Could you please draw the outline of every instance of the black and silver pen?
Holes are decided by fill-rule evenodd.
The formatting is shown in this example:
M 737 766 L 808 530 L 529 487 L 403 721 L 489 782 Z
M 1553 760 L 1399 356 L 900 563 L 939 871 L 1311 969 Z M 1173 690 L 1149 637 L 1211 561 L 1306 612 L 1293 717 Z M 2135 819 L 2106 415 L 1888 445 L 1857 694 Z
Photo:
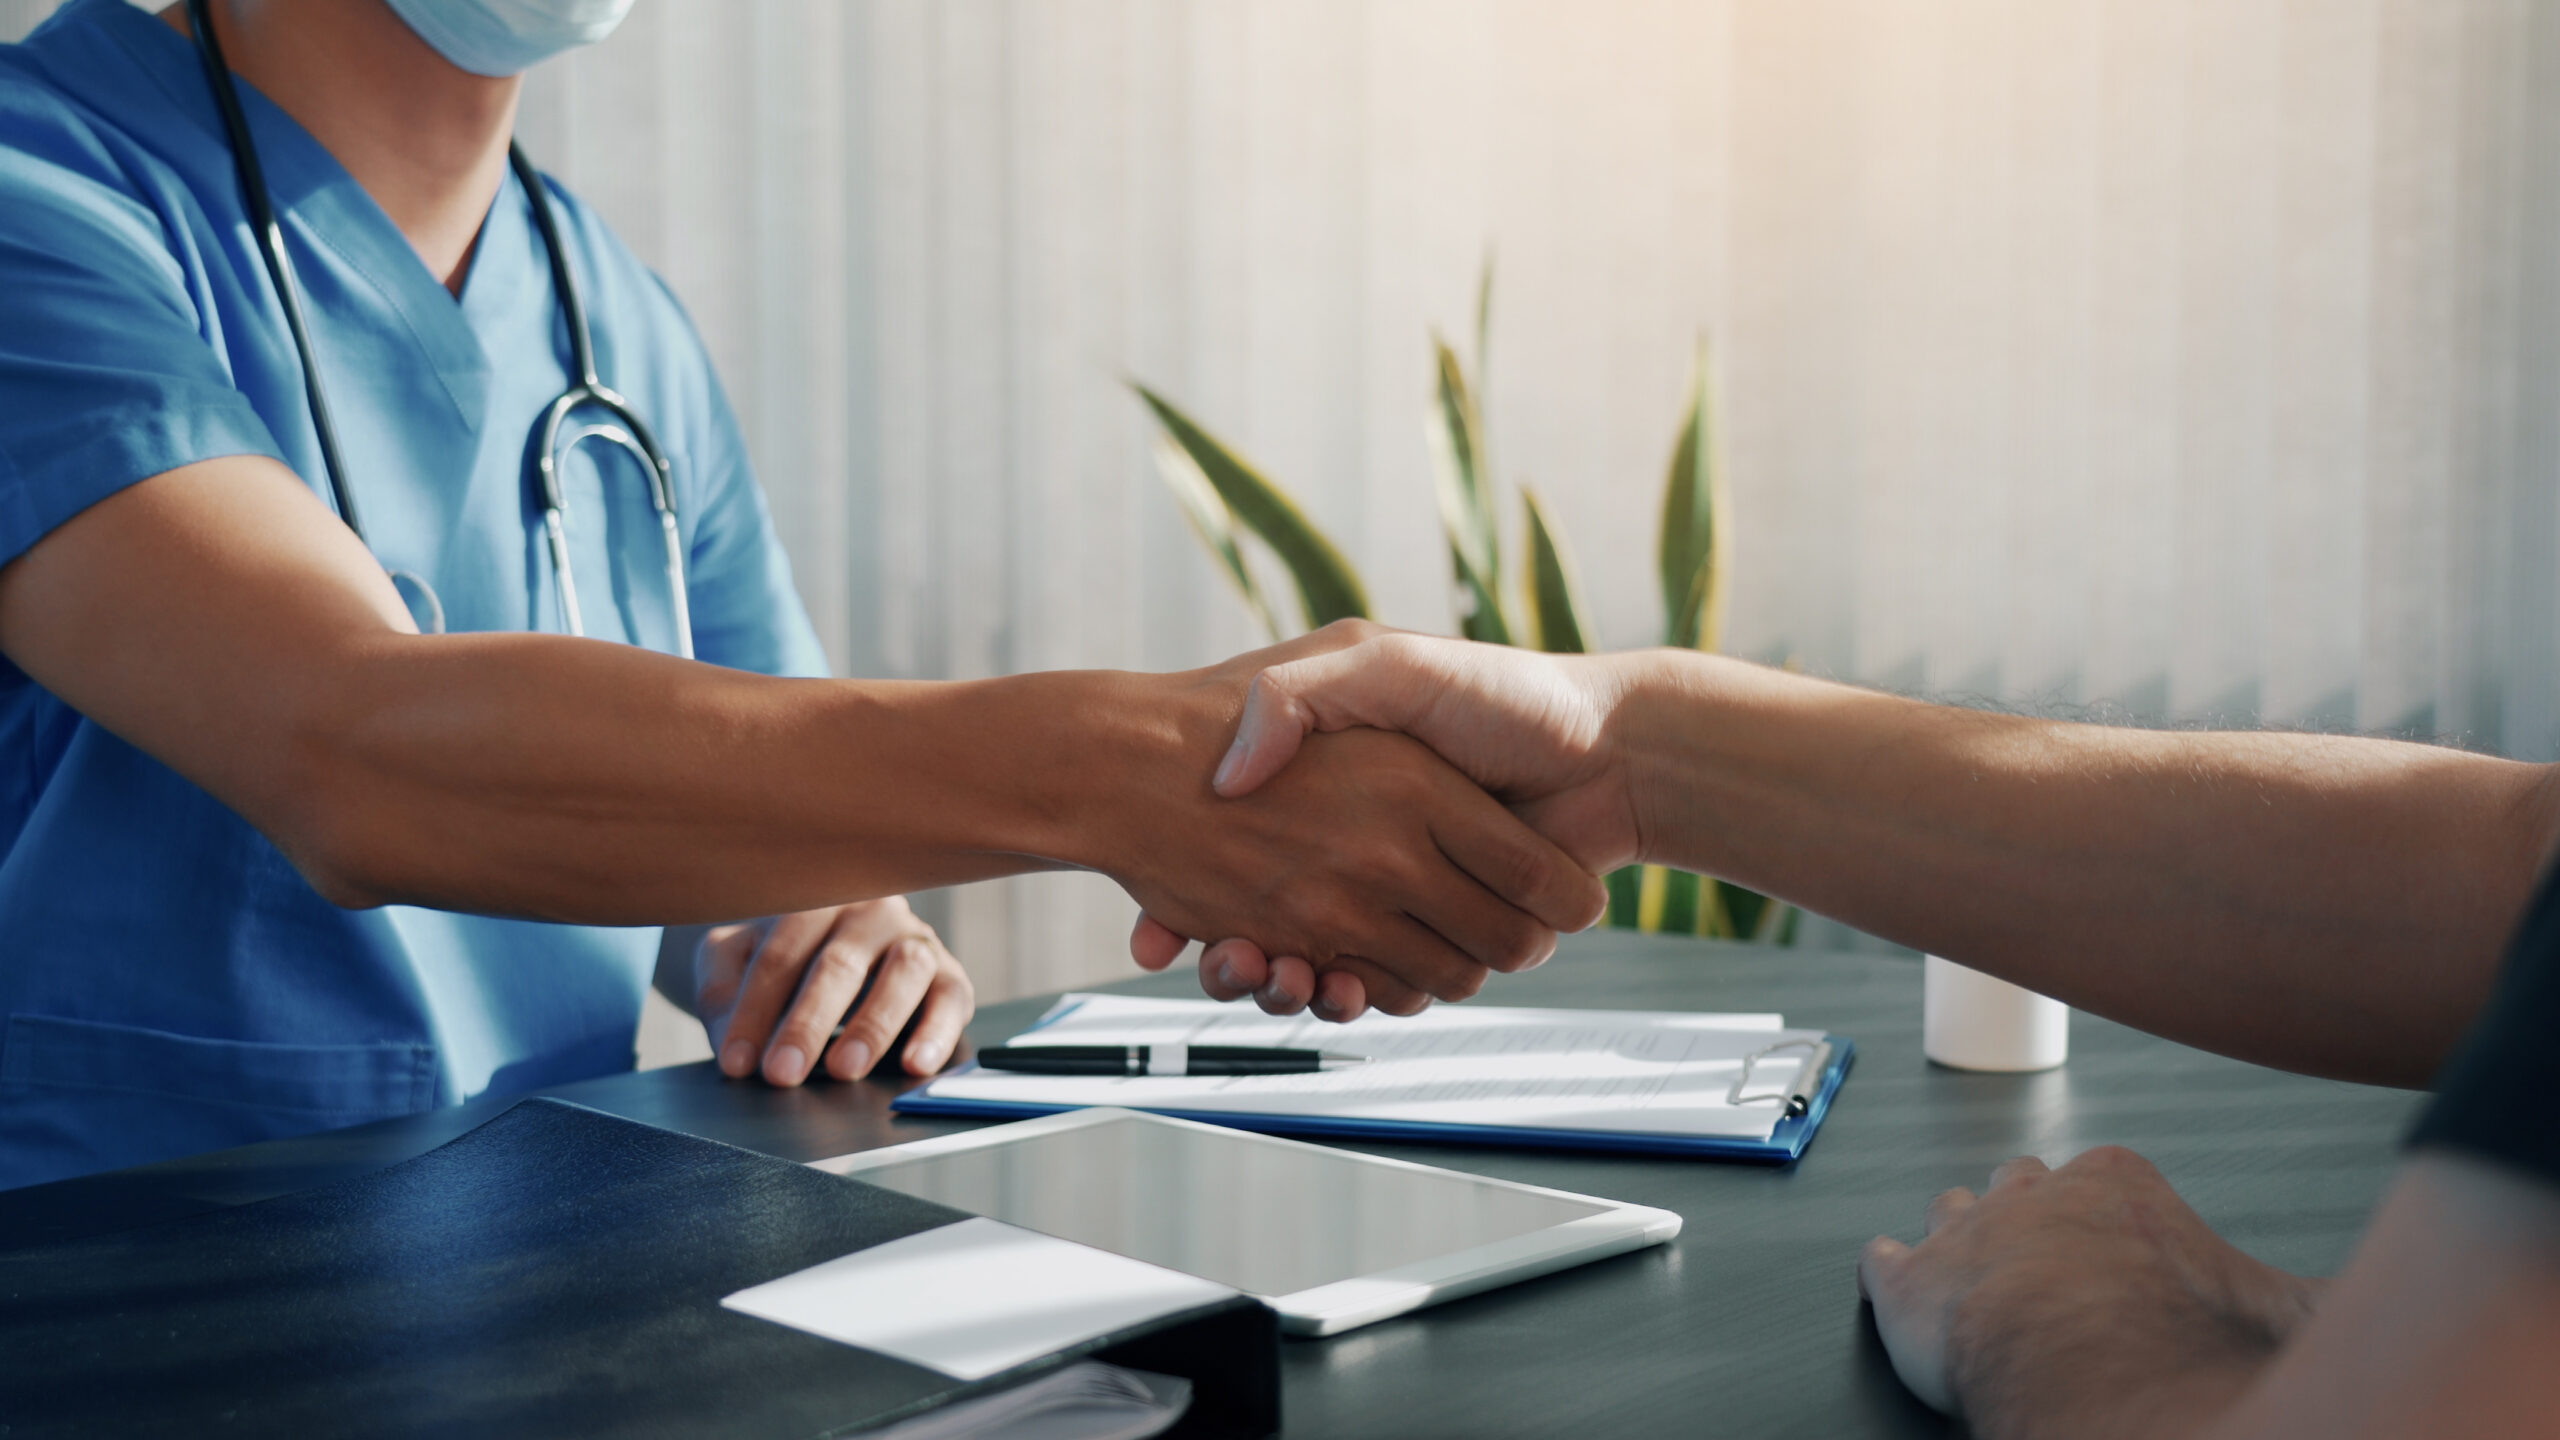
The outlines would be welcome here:
M 1172 1044 L 1136 1045 L 1036 1045 L 997 1047 L 979 1051 L 976 1060 L 984 1067 L 1022 1073 L 1116 1076 L 1178 1076 L 1291 1074 L 1343 1068 L 1365 1062 L 1363 1057 L 1295 1048 Z

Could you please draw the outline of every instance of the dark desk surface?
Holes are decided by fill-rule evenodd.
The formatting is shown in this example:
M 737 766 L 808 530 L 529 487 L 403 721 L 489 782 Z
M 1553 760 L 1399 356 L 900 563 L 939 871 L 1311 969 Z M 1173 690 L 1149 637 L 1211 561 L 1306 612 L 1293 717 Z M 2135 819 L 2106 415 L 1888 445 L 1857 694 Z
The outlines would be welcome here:
M 1607 933 L 1570 938 L 1554 963 L 1487 989 L 1489 1003 L 1622 1008 L 1777 1011 L 1857 1040 L 1859 1061 L 1821 1133 L 1795 1168 L 1446 1147 L 1362 1146 L 1384 1154 L 1672 1209 L 1688 1222 L 1674 1245 L 1593 1264 L 1326 1340 L 1290 1344 L 1286 1401 L 1290 1436 L 1939 1435 L 1945 1427 L 1896 1383 L 1855 1297 L 1852 1264 L 1863 1241 L 1882 1231 L 1915 1239 L 1921 1206 L 1938 1189 L 1980 1184 L 1994 1163 L 2018 1153 L 2058 1159 L 2099 1143 L 2125 1143 L 2152 1157 L 2205 1218 L 2254 1255 L 2297 1272 L 2334 1272 L 2384 1184 L 2417 1096 L 2289 1076 L 2190 1050 L 2077 1015 L 2067 1067 L 2033 1076 L 1974 1076 L 1928 1066 L 1921 1057 L 1918 966 L 1888 958 L 1774 951 Z M 421 1153 L 496 1112 L 475 1106 L 0 1195 L 0 1248 L 115 1228 L 307 1187 Z M 822 1083 L 783 1093 L 699 1065 L 606 1078 L 550 1092 L 632 1118 L 799 1160 L 843 1153 L 964 1127 L 890 1116 L 888 1085 Z M 1033 999 L 987 1007 L 971 1030 L 980 1045 L 1011 1035 L 1045 1007 Z M 1194 994 L 1187 970 L 1118 987 L 1141 993 Z

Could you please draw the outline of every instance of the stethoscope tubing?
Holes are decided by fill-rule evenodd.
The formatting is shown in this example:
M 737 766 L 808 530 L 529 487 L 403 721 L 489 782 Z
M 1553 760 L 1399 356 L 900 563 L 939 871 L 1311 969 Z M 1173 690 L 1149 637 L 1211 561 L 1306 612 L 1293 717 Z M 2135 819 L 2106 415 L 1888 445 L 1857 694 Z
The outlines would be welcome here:
M 270 198 L 270 190 L 209 11 L 208 0 L 187 0 L 189 18 L 220 116 L 231 143 L 236 172 L 263 261 L 277 294 L 302 368 L 306 398 L 337 515 L 362 539 L 363 533 L 345 473 L 291 263 Z
M 518 145 L 509 142 L 509 163 L 529 201 L 561 306 L 571 352 L 572 384 L 547 407 L 535 432 L 531 465 L 564 628 L 574 637 L 585 634 L 567 536 L 567 501 L 560 475 L 560 457 L 590 437 L 604 439 L 631 453 L 645 474 L 662 536 L 678 654 L 694 657 L 678 507 L 671 466 L 647 422 L 624 396 L 602 383 L 586 313 L 546 186 Z M 296 280 L 251 132 L 205 0 L 187 0 L 189 18 L 225 130 L 258 248 L 277 294 L 302 368 L 305 393 L 336 513 L 360 540 L 366 540 L 352 496 Z M 421 576 L 392 569 L 395 585 L 404 581 L 421 593 L 428 633 L 441 633 L 444 616 L 441 600 Z M 586 423 L 562 436 L 572 412 L 591 407 L 612 417 L 613 424 Z

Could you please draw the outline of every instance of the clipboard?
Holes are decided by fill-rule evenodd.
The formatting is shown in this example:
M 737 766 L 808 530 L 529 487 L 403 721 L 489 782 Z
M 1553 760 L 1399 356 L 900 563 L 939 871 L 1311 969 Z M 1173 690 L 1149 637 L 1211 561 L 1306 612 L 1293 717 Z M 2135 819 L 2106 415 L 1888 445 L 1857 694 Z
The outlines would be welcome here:
M 1785 1108 L 1766 1136 L 1691 1134 L 1635 1128 L 1411 1119 L 1296 1111 L 1281 1113 L 1234 1107 L 1211 1109 L 1122 1098 L 1051 1102 L 1011 1096 L 996 1098 L 950 1093 L 983 1073 L 972 1061 L 896 1098 L 892 1109 L 909 1115 L 979 1119 L 1020 1119 L 1107 1104 L 1261 1133 L 1322 1138 L 1674 1156 L 1779 1165 L 1796 1162 L 1818 1132 L 1854 1063 L 1857 1048 L 1848 1037 L 1818 1032 L 1773 1033 L 1769 1041 L 1741 1056 L 1741 1073 L 1729 1083 L 1739 1097 L 1769 1058 L 1809 1047 L 1815 1049 L 1799 1083 L 1751 1097 L 1744 1103 L 1771 1103 Z M 1076 1013 L 1078 1002 L 1104 997 L 1070 996 L 1022 1035 L 1031 1037 Z

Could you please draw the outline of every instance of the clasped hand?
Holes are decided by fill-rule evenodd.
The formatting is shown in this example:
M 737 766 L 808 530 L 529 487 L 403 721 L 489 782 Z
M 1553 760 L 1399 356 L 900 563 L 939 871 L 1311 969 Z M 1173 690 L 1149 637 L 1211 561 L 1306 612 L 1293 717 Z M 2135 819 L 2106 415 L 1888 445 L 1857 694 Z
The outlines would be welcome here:
M 1603 902 L 1596 874 L 1636 858 L 1637 824 L 1610 734 L 1615 673 L 1597 660 L 1443 642 L 1346 620 L 1281 650 L 1247 657 L 1252 683 L 1213 785 L 1238 816 L 1248 801 L 1291 786 L 1306 787 L 1311 762 L 1362 746 L 1427 745 L 1434 799 L 1463 815 L 1474 831 L 1525 858 L 1505 859 L 1482 837 L 1474 854 L 1455 848 L 1441 829 L 1432 835 L 1447 858 L 1523 905 L 1536 906 L 1526 845 L 1484 812 L 1504 808 L 1563 856 L 1576 884 L 1537 914 L 1558 929 L 1580 929 L 1598 920 Z M 1140 897 L 1147 908 L 1131 938 L 1132 958 L 1144 968 L 1164 969 L 1195 939 L 1207 942 L 1200 961 L 1202 987 L 1220 1000 L 1251 994 L 1266 1011 L 1281 1015 L 1309 1008 L 1327 1020 L 1348 1021 L 1373 1005 L 1393 1013 L 1412 1014 L 1434 999 L 1461 999 L 1477 991 L 1489 971 L 1527 968 L 1525 963 L 1500 963 L 1472 945 L 1473 961 L 1435 946 L 1427 968 L 1384 967 L 1358 954 L 1320 953 L 1186 922 Z M 1359 811 L 1345 812 L 1341 829 L 1391 858 L 1417 838 L 1373 834 Z
M 1593 924 L 1605 908 L 1605 890 L 1581 855 L 1546 832 L 1542 817 L 1513 812 L 1439 736 L 1350 723 L 1304 726 L 1276 709 L 1278 688 L 1305 667 L 1365 669 L 1367 645 L 1393 636 L 1364 622 L 1346 622 L 1198 674 L 1155 703 L 1167 735 L 1127 772 L 1149 823 L 1141 833 L 1118 836 L 1094 863 L 1120 881 L 1147 913 L 1132 946 L 1141 965 L 1162 969 L 1190 938 L 1233 941 L 1218 953 L 1253 963 L 1277 954 L 1291 975 L 1325 974 L 1340 1020 L 1372 1005 L 1400 1014 L 1475 994 L 1490 973 L 1528 968 L 1552 954 L 1555 933 Z M 1211 774 L 1242 723 L 1248 734 L 1287 728 L 1287 752 L 1246 772 L 1228 763 L 1213 791 Z M 1180 774 L 1184 756 L 1197 756 L 1196 769 Z

